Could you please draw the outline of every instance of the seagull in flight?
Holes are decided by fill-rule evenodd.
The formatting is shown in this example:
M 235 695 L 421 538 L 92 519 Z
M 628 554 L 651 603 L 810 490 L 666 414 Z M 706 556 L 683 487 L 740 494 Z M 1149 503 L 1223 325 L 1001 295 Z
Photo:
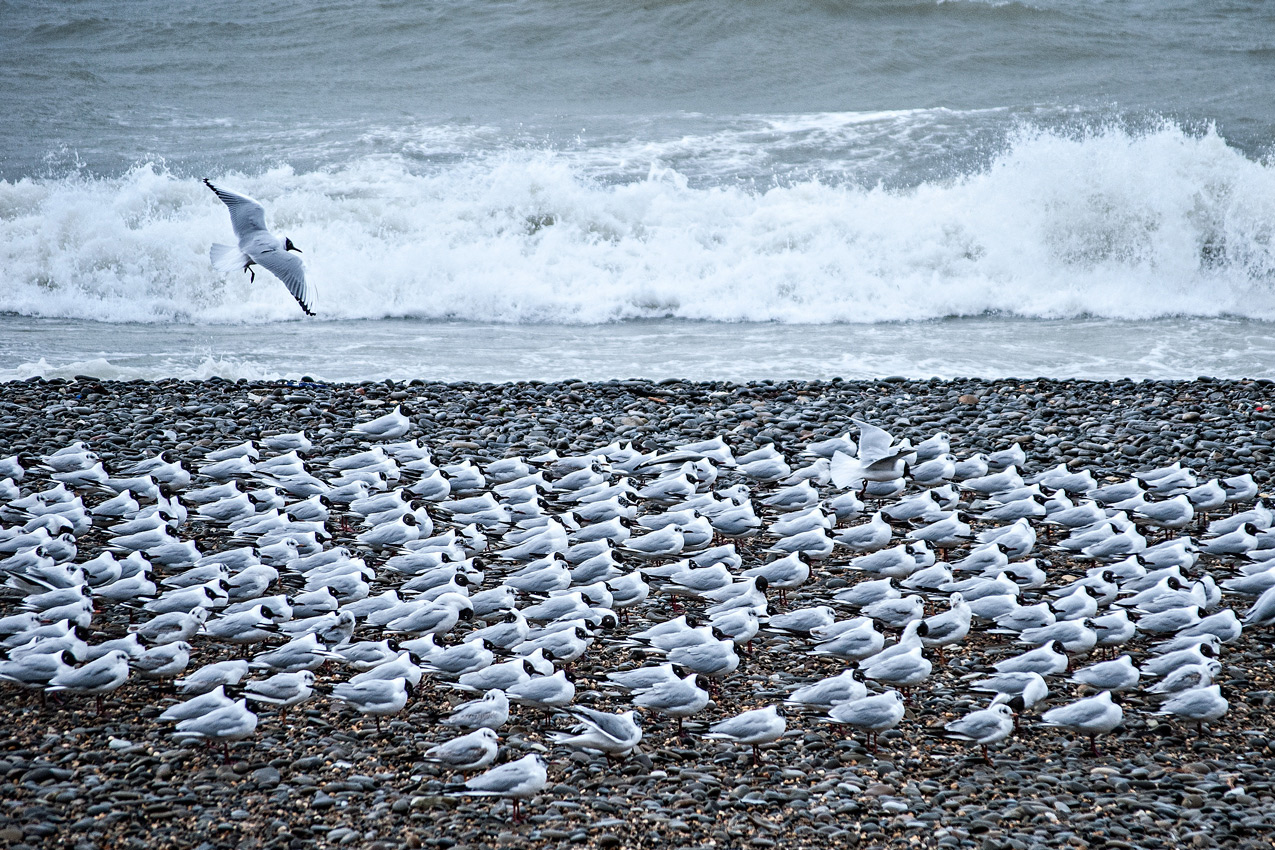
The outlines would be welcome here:
M 315 316 L 311 308 L 312 293 L 306 282 L 301 260 L 288 252 L 302 253 L 287 237 L 281 239 L 268 231 L 265 224 L 265 211 L 261 204 L 250 197 L 216 187 L 206 178 L 202 181 L 225 203 L 230 212 L 233 229 L 238 239 L 238 248 L 222 244 L 213 244 L 210 251 L 210 259 L 215 268 L 224 273 L 238 269 L 249 272 L 251 281 L 255 283 L 255 272 L 251 272 L 251 266 L 260 265 L 282 281 L 307 315 Z

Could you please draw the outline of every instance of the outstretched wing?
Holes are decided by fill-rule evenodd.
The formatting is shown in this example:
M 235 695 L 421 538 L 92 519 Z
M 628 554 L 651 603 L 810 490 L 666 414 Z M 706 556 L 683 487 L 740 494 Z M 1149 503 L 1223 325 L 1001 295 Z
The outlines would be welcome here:
M 863 482 L 864 464 L 860 461 L 843 452 L 838 450 L 834 454 L 830 464 L 830 474 L 834 485 L 837 489 L 842 490 L 860 486 Z
M 266 230 L 264 209 L 261 204 L 250 197 L 216 187 L 206 178 L 202 181 L 225 203 L 230 212 L 233 228 L 237 237 L 242 241 L 245 237 Z
M 871 463 L 885 456 L 890 452 L 894 439 L 887 431 L 870 423 L 852 418 L 852 422 L 860 429 L 859 448 L 859 459 L 866 463 Z
M 313 316 L 311 291 L 306 281 L 303 266 L 299 257 L 284 251 L 273 250 L 257 254 L 255 259 L 257 264 L 268 270 L 282 281 L 306 314 Z

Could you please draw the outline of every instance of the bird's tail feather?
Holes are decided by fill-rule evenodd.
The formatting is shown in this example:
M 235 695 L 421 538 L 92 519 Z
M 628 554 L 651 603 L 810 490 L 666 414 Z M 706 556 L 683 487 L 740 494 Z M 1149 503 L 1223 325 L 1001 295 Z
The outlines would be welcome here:
M 249 257 L 241 252 L 237 247 L 215 243 L 210 248 L 210 260 L 215 269 L 224 274 L 236 271 L 241 271 L 250 261 Z

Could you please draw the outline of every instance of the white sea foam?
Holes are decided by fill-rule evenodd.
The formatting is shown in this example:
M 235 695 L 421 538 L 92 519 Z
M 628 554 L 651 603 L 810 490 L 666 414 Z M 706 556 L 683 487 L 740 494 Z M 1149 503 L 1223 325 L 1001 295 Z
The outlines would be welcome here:
M 207 380 L 216 377 L 226 380 L 237 380 L 241 378 L 253 381 L 297 380 L 304 376 L 299 373 L 282 373 L 251 361 L 206 355 L 201 357 L 147 358 L 143 363 L 129 364 L 105 357 L 51 363 L 44 357 L 39 357 L 34 361 L 19 363 L 10 368 L 0 368 L 0 382 L 22 381 L 32 378 L 74 378 L 80 376 L 89 376 L 105 380 L 125 381 L 138 379 L 149 380 L 166 377 L 195 381 Z
M 651 317 L 795 323 L 868 323 L 999 313 L 1042 318 L 1087 316 L 1140 319 L 1174 315 L 1275 319 L 1275 165 L 1248 158 L 1212 131 L 1193 133 L 1168 125 L 1140 132 L 1111 127 L 1079 133 L 1021 129 L 989 164 L 954 178 L 901 188 L 861 185 L 841 174 L 784 181 L 777 185 L 691 180 L 654 149 L 641 177 L 632 177 L 637 149 L 608 176 L 595 151 L 503 149 L 423 165 L 400 151 L 354 158 L 339 166 L 302 174 L 284 166 L 256 174 L 213 174 L 215 181 L 263 200 L 271 228 L 301 246 L 321 317 L 340 319 L 411 317 L 530 323 L 597 323 Z M 71 177 L 0 182 L 0 310 L 22 315 L 134 322 L 238 323 L 301 318 L 286 290 L 266 274 L 219 276 L 207 262 L 210 242 L 231 240 L 226 210 L 197 180 L 148 163 L 116 178 Z M 741 153 L 722 142 L 721 161 Z

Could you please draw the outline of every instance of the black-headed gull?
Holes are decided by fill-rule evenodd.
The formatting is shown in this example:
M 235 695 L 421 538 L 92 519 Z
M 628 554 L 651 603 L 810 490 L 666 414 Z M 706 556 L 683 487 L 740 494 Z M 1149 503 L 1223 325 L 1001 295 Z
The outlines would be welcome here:
M 570 713 L 580 722 L 574 727 L 575 734 L 560 732 L 551 733 L 552 742 L 576 749 L 583 749 L 605 754 L 608 758 L 624 756 L 632 752 L 640 743 L 643 731 L 633 709 L 616 715 L 580 706 L 575 706 Z
M 456 770 L 465 771 L 475 770 L 487 767 L 494 761 L 498 753 L 499 738 L 494 731 L 484 726 L 469 733 L 435 746 L 426 751 L 426 758 Z
M 1009 737 L 1015 729 L 1014 708 L 1006 702 L 999 702 L 1003 697 L 998 697 L 989 708 L 974 711 L 958 719 L 945 724 L 944 729 L 948 736 L 960 740 L 970 741 L 980 746 L 984 760 L 990 765 L 991 761 L 986 747 L 990 744 L 997 743 Z M 1013 696 L 1013 702 L 1020 710 L 1025 703 L 1021 696 Z
M 1096 735 L 1110 732 L 1120 725 L 1123 719 L 1123 712 L 1120 706 L 1113 701 L 1111 693 L 1106 690 L 1096 696 L 1086 698 L 1049 710 L 1042 715 L 1042 720 L 1046 725 L 1060 727 L 1090 737 L 1091 752 L 1096 756 L 1099 754 L 1096 746 Z
M 515 824 L 522 820 L 519 809 L 519 800 L 533 796 L 547 785 L 547 765 L 541 756 L 532 753 L 516 761 L 500 765 L 470 779 L 465 782 L 466 790 L 462 794 L 485 796 L 499 796 L 511 798 L 513 807 L 512 819 Z
M 752 710 L 718 722 L 711 726 L 705 737 L 721 739 L 752 746 L 753 752 L 753 767 L 760 764 L 759 749 L 760 744 L 773 742 L 781 738 L 786 729 L 786 723 L 781 708 L 773 705 L 765 708 Z
M 307 284 L 301 260 L 288 252 L 302 253 L 287 236 L 281 239 L 268 231 L 265 224 L 265 211 L 261 204 L 250 197 L 216 187 L 205 177 L 204 184 L 218 196 L 229 209 L 233 228 L 238 241 L 238 248 L 220 244 L 213 244 L 210 251 L 210 259 L 215 268 L 224 273 L 239 269 L 249 272 L 255 282 L 255 274 L 250 267 L 255 264 L 262 266 L 282 281 L 307 315 L 313 316 L 311 288 Z
M 891 690 L 886 692 L 835 704 L 828 712 L 828 717 L 832 722 L 847 724 L 863 729 L 869 733 L 869 740 L 872 750 L 876 753 L 878 733 L 894 728 L 902 719 L 906 711 L 903 698 L 899 692 Z

